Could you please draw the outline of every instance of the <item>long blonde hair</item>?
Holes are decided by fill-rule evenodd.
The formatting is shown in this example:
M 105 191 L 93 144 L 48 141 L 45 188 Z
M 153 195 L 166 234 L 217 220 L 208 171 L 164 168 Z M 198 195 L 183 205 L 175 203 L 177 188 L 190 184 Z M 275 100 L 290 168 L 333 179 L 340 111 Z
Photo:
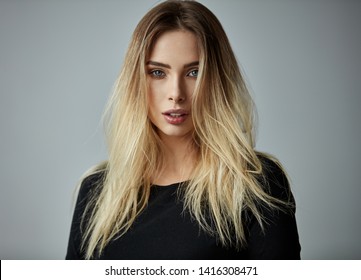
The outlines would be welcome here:
M 262 216 L 257 207 L 257 202 L 261 201 L 269 205 L 275 205 L 275 200 L 264 191 L 260 177 L 263 173 L 262 164 L 254 149 L 254 106 L 227 37 L 218 19 L 203 5 L 194 1 L 166 1 L 151 9 L 138 24 L 134 32 L 127 52 L 122 70 L 117 80 L 105 114 L 105 125 L 109 156 L 108 161 L 99 165 L 92 173 L 104 172 L 103 180 L 99 184 L 100 189 L 88 204 L 83 215 L 83 225 L 84 229 L 82 246 L 87 259 L 101 253 L 110 240 L 127 232 L 138 215 L 146 206 L 150 192 L 152 175 L 162 166 L 161 141 L 147 116 L 148 107 L 147 102 L 146 63 L 147 57 L 159 35 L 170 30 L 186 30 L 194 33 L 198 39 L 200 54 L 200 62 L 198 78 L 192 101 L 192 117 L 194 124 L 194 142 L 199 152 L 199 159 L 191 180 L 182 188 L 186 207 L 204 230 L 217 236 L 224 246 L 233 243 L 241 246 L 245 244 L 245 234 L 241 213 L 246 209 L 250 210 L 262 225 Z

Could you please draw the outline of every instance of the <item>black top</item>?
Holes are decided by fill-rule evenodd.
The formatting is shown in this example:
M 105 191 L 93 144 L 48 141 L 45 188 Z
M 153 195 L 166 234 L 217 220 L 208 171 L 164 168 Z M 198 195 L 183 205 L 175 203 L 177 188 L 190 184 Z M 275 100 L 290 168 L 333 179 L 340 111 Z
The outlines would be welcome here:
M 107 245 L 99 259 L 239 259 L 300 259 L 300 246 L 295 217 L 295 207 L 289 211 L 271 210 L 265 206 L 259 205 L 267 223 L 264 223 L 265 230 L 263 233 L 255 217 L 249 215 L 245 222 L 247 244 L 245 248 L 224 247 L 218 242 L 216 237 L 211 236 L 200 229 L 197 222 L 193 220 L 188 212 L 184 210 L 182 201 L 177 192 L 178 188 L 185 186 L 179 183 L 166 186 L 152 185 L 148 205 L 138 217 L 128 232 L 120 238 L 116 238 Z M 88 176 L 83 182 L 78 197 L 71 227 L 66 259 L 84 259 L 84 255 L 80 248 L 81 241 L 80 222 L 83 211 L 90 193 L 94 190 L 103 173 Z M 271 160 L 267 160 L 263 163 L 267 170 L 267 178 L 269 185 L 269 192 L 272 196 L 286 200 L 294 201 L 286 178 L 281 170 Z

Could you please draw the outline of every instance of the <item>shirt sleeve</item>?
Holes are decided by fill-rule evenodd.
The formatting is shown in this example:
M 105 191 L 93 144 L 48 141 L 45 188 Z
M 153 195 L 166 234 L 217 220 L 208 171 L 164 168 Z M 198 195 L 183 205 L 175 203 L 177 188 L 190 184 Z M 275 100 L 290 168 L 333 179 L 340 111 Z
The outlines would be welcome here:
M 67 251 L 65 259 L 68 260 L 77 260 L 84 259 L 84 253 L 81 249 L 82 237 L 82 221 L 84 212 L 87 204 L 92 196 L 93 192 L 97 190 L 96 186 L 97 187 L 101 181 L 102 173 L 96 173 L 85 178 L 82 182 L 79 191 L 73 215 L 69 237 Z
M 296 209 L 295 205 L 295 201 L 289 186 L 288 180 L 282 170 L 272 161 L 267 159 L 264 164 L 266 171 L 266 190 L 274 197 L 291 203 L 290 207 L 280 206 L 280 209 L 272 208 L 265 205 L 259 206 L 264 218 L 263 229 L 253 215 L 251 217 L 247 226 L 248 232 L 247 253 L 249 259 L 271 260 L 272 259 L 279 260 L 300 259 L 301 246 L 300 246 L 298 233 L 295 214 Z

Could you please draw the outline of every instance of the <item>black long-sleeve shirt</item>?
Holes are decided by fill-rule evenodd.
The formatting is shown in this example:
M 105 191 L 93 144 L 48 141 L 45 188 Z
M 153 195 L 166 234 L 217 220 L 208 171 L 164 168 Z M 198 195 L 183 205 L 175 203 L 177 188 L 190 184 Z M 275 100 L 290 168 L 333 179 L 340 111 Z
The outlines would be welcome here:
M 263 231 L 254 216 L 248 214 L 245 224 L 247 243 L 244 248 L 223 247 L 217 238 L 206 233 L 201 229 L 198 224 L 184 208 L 183 203 L 178 194 L 177 189 L 185 186 L 176 182 L 168 186 L 162 186 L 152 185 L 148 205 L 137 218 L 131 228 L 122 236 L 111 241 L 105 248 L 99 259 L 215 259 L 300 259 L 300 247 L 295 215 L 295 208 L 285 211 L 273 209 L 260 205 L 261 212 L 263 213 L 265 222 Z M 98 173 L 88 177 L 83 182 L 78 197 L 71 227 L 66 259 L 84 259 L 84 253 L 80 249 L 81 239 L 80 222 L 86 204 L 91 192 L 96 188 L 102 173 Z M 294 201 L 286 178 L 280 168 L 269 159 L 264 160 L 264 166 L 267 171 L 266 176 L 269 186 L 269 193 L 278 199 Z

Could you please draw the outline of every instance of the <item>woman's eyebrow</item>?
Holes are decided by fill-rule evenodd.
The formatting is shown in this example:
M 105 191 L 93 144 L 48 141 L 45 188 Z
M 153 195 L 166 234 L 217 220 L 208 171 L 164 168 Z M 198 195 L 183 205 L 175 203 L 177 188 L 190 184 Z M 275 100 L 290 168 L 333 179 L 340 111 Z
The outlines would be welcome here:
M 166 67 L 165 68 L 171 69 L 171 66 L 169 64 L 165 64 L 160 62 L 150 61 L 149 61 L 145 64 L 150 65 L 162 67 Z
M 146 64 L 146 65 L 150 65 L 162 67 L 166 68 L 171 69 L 171 66 L 168 64 L 163 63 L 154 61 L 148 61 Z M 190 67 L 199 65 L 199 61 L 195 61 L 184 65 L 184 68 L 188 68 Z
M 199 61 L 196 61 L 189 63 L 185 65 L 184 64 L 184 68 L 190 68 L 188 67 L 198 66 L 199 65 Z

